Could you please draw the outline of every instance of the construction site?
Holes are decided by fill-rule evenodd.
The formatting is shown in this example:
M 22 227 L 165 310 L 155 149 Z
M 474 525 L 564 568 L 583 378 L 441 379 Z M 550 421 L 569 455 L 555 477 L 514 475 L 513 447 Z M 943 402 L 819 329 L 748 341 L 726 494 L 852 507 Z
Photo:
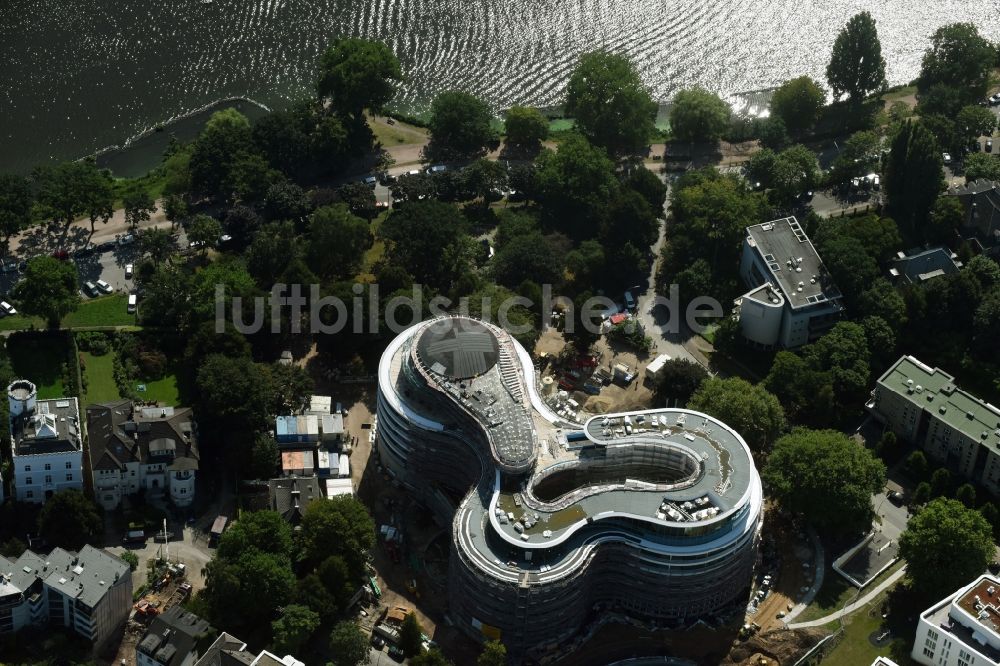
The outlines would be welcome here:
M 174 606 L 181 604 L 191 596 L 194 587 L 187 580 L 187 568 L 184 563 L 172 562 L 165 558 L 150 558 L 147 564 L 147 583 L 137 588 L 133 596 L 134 602 L 114 664 L 121 666 L 136 666 L 136 646 L 141 639 L 152 619 Z

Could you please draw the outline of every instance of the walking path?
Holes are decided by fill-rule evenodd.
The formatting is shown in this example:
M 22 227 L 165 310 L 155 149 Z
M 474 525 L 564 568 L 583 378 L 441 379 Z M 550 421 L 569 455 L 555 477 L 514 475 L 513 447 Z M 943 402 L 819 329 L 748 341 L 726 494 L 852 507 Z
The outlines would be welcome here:
M 786 625 L 805 610 L 805 609 L 814 599 L 819 590 L 822 586 L 825 576 L 825 551 L 816 531 L 810 526 L 807 530 L 814 549 L 814 557 L 813 561 L 815 573 L 813 583 L 800 602 L 790 611 L 787 614 L 783 621 Z
M 848 615 L 863 607 L 884 591 L 897 583 L 906 574 L 906 567 L 903 566 L 874 588 L 870 590 L 863 596 L 845 607 L 839 611 L 815 620 L 804 622 L 789 624 L 787 628 L 792 629 L 819 627 Z

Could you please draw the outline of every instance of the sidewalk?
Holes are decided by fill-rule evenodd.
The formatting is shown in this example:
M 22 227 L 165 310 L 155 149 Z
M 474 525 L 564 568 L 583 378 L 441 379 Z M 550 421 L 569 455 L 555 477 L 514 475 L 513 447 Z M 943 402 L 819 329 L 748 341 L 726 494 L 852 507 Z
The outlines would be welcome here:
M 805 622 L 788 624 L 788 629 L 795 629 L 816 627 L 820 627 L 850 614 L 863 607 L 884 591 L 897 583 L 906 574 L 906 567 L 903 566 L 884 581 L 874 588 L 870 590 L 862 597 L 856 600 L 839 611 L 818 619 Z

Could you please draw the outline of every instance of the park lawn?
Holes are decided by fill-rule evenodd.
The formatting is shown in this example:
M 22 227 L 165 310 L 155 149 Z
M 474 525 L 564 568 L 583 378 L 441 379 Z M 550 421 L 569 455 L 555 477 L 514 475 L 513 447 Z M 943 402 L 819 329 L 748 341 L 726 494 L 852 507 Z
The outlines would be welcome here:
M 416 144 L 425 143 L 430 135 L 426 129 L 404 123 L 396 120 L 393 125 L 381 122 L 370 122 L 369 126 L 378 141 L 385 147 L 409 144 Z
M 127 294 L 114 294 L 83 301 L 76 311 L 66 316 L 62 322 L 62 328 L 77 328 L 111 326 L 131 326 L 136 324 L 136 318 L 134 314 L 127 313 Z
M 7 331 L 11 331 L 35 329 L 44 329 L 47 323 L 41 318 L 18 314 L 13 316 L 5 316 L 0 319 L 0 330 Z
M 879 610 L 889 590 L 876 597 L 863 608 L 844 618 L 844 635 L 836 646 L 820 662 L 821 666 L 854 666 L 870 664 L 879 656 L 889 656 L 891 649 L 891 642 L 883 647 L 875 647 L 868 639 L 873 633 L 882 630 L 885 621 L 881 617 Z M 835 632 L 838 623 L 834 622 L 825 627 Z M 901 636 L 894 634 L 891 638 L 905 638 L 912 641 L 912 636 Z M 908 666 L 908 661 L 900 662 L 900 666 Z
M 842 608 L 878 585 L 904 565 L 903 560 L 899 560 L 877 577 L 859 593 L 857 589 L 828 565 L 824 575 L 824 582 L 813 601 L 794 621 L 799 622 L 814 620 L 839 611 Z
M 87 388 L 83 397 L 84 405 L 94 404 L 118 400 L 120 396 L 113 374 L 114 353 L 110 351 L 103 355 L 97 356 L 89 352 L 80 352 L 83 366 L 82 370 L 86 378 Z
M 63 367 L 70 357 L 65 337 L 47 334 L 45 335 L 15 335 L 8 339 L 7 349 L 15 376 L 27 379 L 36 385 L 39 399 L 51 399 L 65 397 L 66 393 L 63 381 Z

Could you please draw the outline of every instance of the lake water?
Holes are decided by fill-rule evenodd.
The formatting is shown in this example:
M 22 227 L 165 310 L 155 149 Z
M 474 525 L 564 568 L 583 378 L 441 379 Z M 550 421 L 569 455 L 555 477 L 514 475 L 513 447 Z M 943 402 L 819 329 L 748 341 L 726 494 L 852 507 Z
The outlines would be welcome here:
M 886 0 L 877 3 L 853 0 L 303 0 L 78 0 L 0 0 L 0 170 L 22 170 L 45 160 L 74 158 L 117 143 L 224 98 L 245 97 L 272 109 L 310 91 L 317 54 L 337 35 L 358 35 L 387 41 L 401 59 L 408 77 L 396 105 L 419 113 L 440 90 L 459 87 L 482 95 L 498 109 L 517 103 L 544 105 L 557 103 L 578 54 L 601 46 L 630 55 L 658 99 L 667 100 L 677 90 L 697 83 L 725 95 L 771 87 L 794 75 L 809 74 L 822 80 L 834 36 L 851 15 L 867 7 L 877 20 L 892 83 L 914 79 L 929 35 L 944 22 L 973 21 L 991 39 L 1000 38 L 1000 4 L 997 0 L 962 2 L 954 0 Z

